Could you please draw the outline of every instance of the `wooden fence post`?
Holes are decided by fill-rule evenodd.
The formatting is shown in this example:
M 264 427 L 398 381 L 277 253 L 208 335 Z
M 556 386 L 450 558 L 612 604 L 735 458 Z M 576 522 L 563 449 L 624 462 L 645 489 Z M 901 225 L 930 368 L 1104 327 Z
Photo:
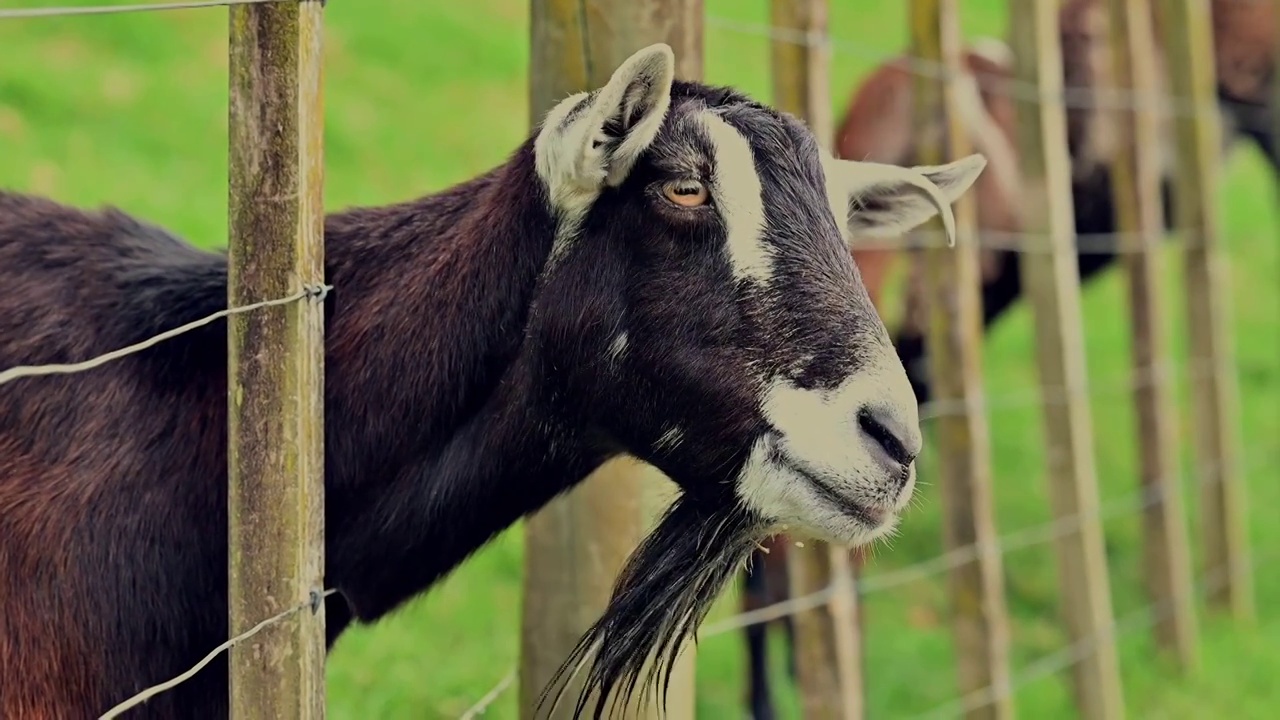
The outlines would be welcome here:
M 229 623 L 233 636 L 284 610 L 313 599 L 319 606 L 298 612 L 230 650 L 230 713 L 232 718 L 316 719 L 325 717 L 324 661 L 326 652 L 322 592 L 324 562 L 323 401 L 323 302 L 311 296 L 296 303 L 232 316 L 228 321 Z M 228 301 L 232 307 L 288 295 L 323 284 L 322 4 L 314 1 L 231 6 L 229 60 L 229 254 Z
M 1187 240 L 1184 262 L 1192 397 L 1192 430 L 1196 459 L 1196 477 L 1202 484 L 1201 500 L 1206 575 L 1226 572 L 1226 580 L 1208 591 L 1210 604 L 1227 607 L 1238 619 L 1251 620 L 1255 614 L 1251 565 L 1248 555 L 1248 515 L 1245 509 L 1245 491 L 1239 469 L 1237 444 L 1238 399 L 1224 274 L 1228 269 L 1219 249 L 1219 221 L 1215 193 L 1219 171 L 1220 125 L 1216 103 L 1215 64 L 1210 7 L 1207 0 L 1161 0 L 1161 43 L 1167 56 L 1170 92 L 1182 104 L 1197 108 L 1194 114 L 1180 113 L 1174 118 L 1177 153 L 1174 193 L 1177 226 Z
M 858 609 L 849 548 L 813 542 L 787 549 L 790 597 L 802 597 L 834 585 L 836 589 L 826 606 L 799 611 L 792 618 L 798 694 L 804 718 L 841 718 L 848 720 L 863 717 L 861 639 L 858 626 Z M 808 43 L 774 37 L 771 41 L 771 66 L 774 106 L 805 120 L 820 145 L 830 151 L 832 130 L 829 84 L 829 49 L 816 41 L 826 39 L 828 18 L 827 0 L 770 0 L 771 26 L 782 31 L 808 33 Z
M 520 679 L 520 718 L 531 719 L 540 693 L 606 604 L 620 568 L 644 534 L 663 486 L 661 472 L 628 456 L 609 462 L 567 495 L 555 500 L 525 521 L 525 556 Z M 655 42 L 667 42 L 674 50 L 678 79 L 701 80 L 703 60 L 702 30 L 703 0 L 531 0 L 530 112 L 532 125 L 568 94 L 602 86 L 621 62 L 638 49 Z M 685 646 L 671 681 L 667 717 L 693 718 L 693 645 Z M 626 717 L 657 717 L 657 706 L 640 706 L 638 698 L 627 708 Z M 562 701 L 554 717 L 569 717 L 574 703 Z M 567 697 L 577 693 L 581 686 L 581 675 L 566 686 Z
M 1009 692 L 1009 630 L 1002 570 L 994 513 L 988 421 L 981 400 L 983 393 L 982 356 L 983 336 L 975 196 L 969 192 L 954 205 L 957 237 L 956 248 L 930 248 L 923 250 L 930 292 L 928 341 L 931 380 L 939 401 L 951 405 L 963 402 L 964 412 L 944 415 L 935 420 L 946 550 L 978 547 L 974 557 L 950 571 L 951 622 L 958 668 L 958 689 L 963 697 L 991 688 L 993 701 L 967 710 L 969 720 L 1012 718 L 1013 710 Z M 939 164 L 971 154 L 972 148 L 960 111 L 960 96 L 971 80 L 956 77 L 962 68 L 959 0 L 911 0 L 912 54 L 927 62 L 941 63 L 953 77 L 948 81 L 917 75 L 913 94 L 916 127 L 922 130 L 943 120 L 946 129 L 936 143 L 921 143 L 920 164 Z M 941 228 L 936 219 L 929 226 Z
M 1032 306 L 1037 361 L 1042 385 L 1050 390 L 1043 399 L 1049 487 L 1054 516 L 1075 526 L 1056 540 L 1065 625 L 1072 643 L 1088 644 L 1089 650 L 1074 667 L 1075 695 L 1080 713 L 1091 720 L 1109 720 L 1123 716 L 1121 685 L 1114 637 L 1108 572 L 1098 511 L 1098 492 L 1087 386 L 1074 223 L 1063 94 L 1063 70 L 1060 50 L 1057 2 L 1010 0 L 1009 9 L 1016 79 L 1036 87 L 1036 95 L 1015 97 L 1018 147 L 1022 172 L 1028 231 L 1040 237 L 1028 240 L 1020 262 L 1022 285 Z
M 1154 634 L 1159 645 L 1173 652 L 1175 660 L 1184 671 L 1195 666 L 1196 624 L 1188 538 L 1178 475 L 1175 418 L 1168 389 L 1169 343 L 1163 306 L 1163 273 L 1158 250 L 1164 234 L 1159 151 L 1160 119 L 1154 106 L 1158 84 L 1151 6 L 1147 0 L 1109 0 L 1113 86 L 1138 99 L 1130 111 L 1119 110 L 1121 151 L 1112 165 L 1116 224 L 1119 235 L 1140 237 L 1141 249 L 1124 253 L 1133 336 L 1134 399 L 1138 424 L 1142 489 L 1152 501 L 1144 510 L 1144 566 L 1146 590 L 1151 602 L 1170 606 L 1157 620 Z

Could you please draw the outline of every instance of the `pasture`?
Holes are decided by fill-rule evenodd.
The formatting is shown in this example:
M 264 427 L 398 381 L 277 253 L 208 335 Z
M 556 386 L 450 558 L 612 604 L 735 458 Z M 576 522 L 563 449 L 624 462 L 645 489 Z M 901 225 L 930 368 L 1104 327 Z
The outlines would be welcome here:
M 206 246 L 224 245 L 227 232 L 227 11 L 216 9 L 115 16 L 0 21 L 0 185 L 78 204 L 112 203 Z M 386 0 L 374 5 L 334 0 L 325 12 L 326 207 L 391 203 L 443 187 L 499 163 L 527 133 L 528 0 L 473 0 L 467 4 Z M 520 527 L 516 525 L 436 588 L 378 625 L 352 628 L 334 647 L 327 666 L 331 718 L 458 717 L 517 664 L 521 582 Z M 1280 239 L 1273 181 L 1251 147 L 1232 157 L 1221 191 L 1241 400 L 1241 423 L 1253 554 L 1260 563 L 1274 561 L 1280 535 L 1271 510 L 1280 500 Z M 1280 582 L 1262 566 L 1255 578 L 1260 624 L 1253 629 L 1206 617 L 1200 668 L 1188 680 L 1177 679 L 1155 654 L 1148 633 L 1132 632 L 1119 638 L 1128 711 L 1141 718 L 1269 717 L 1273 680 L 1280 672 Z M 865 607 L 868 715 L 897 718 L 926 711 L 956 695 L 944 574 L 868 596 Z M 1021 303 L 990 333 L 985 352 L 987 392 L 997 400 L 990 419 L 998 524 L 1003 534 L 1050 521 L 1030 312 Z M 1087 357 L 1102 502 L 1128 496 L 1136 489 L 1135 418 L 1124 382 L 1130 366 L 1123 277 L 1113 268 L 1083 289 Z M 1013 673 L 1063 646 L 1052 545 L 1013 550 L 1003 557 L 1013 639 Z M 906 4 L 900 0 L 831 2 L 832 57 L 831 102 L 837 118 L 860 74 L 907 43 Z M 767 3 L 762 0 L 706 0 L 706 79 L 732 85 L 769 101 Z M 745 674 L 741 633 L 707 637 L 697 648 L 697 708 L 700 718 L 740 717 Z M 932 474 L 933 455 L 922 454 L 920 499 L 891 545 L 876 547 L 865 573 L 870 576 L 927 560 L 940 554 L 940 514 Z M 1107 550 L 1116 616 L 1145 605 L 1141 590 L 1140 515 L 1107 520 Z M 1020 687 L 1014 699 L 1020 717 L 1074 718 L 1065 670 Z M 966 36 L 1004 33 L 1004 0 L 968 0 L 962 4 Z M 1179 265 L 1169 251 L 1167 292 L 1177 357 L 1185 357 Z M 1201 556 L 1187 423 L 1179 423 L 1193 554 Z M 515 718 L 514 688 L 499 695 L 484 717 Z M 738 599 L 730 591 L 709 621 L 734 613 Z M 1188 410 L 1184 385 L 1176 390 L 1184 421 Z M 795 717 L 790 695 L 782 693 L 785 717 Z M 78 4 L 49 0 L 23 6 Z

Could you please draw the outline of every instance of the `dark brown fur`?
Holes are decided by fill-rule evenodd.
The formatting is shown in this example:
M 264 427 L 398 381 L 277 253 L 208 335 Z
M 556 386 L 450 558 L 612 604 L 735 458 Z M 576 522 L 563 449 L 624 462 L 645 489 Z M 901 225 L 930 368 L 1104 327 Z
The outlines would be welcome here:
M 220 321 L 83 374 L 19 379 L 0 388 L 0 574 L 6 583 L 0 629 L 0 717 L 80 719 L 190 666 L 227 635 L 225 612 L 226 590 L 226 326 Z M 535 418 L 501 417 L 502 375 L 520 347 L 525 310 L 544 251 L 519 245 L 552 236 L 539 204 L 530 162 L 518 162 L 432 197 L 403 204 L 335 213 L 326 220 L 327 280 L 336 287 L 326 302 L 327 581 L 343 590 L 326 604 L 332 641 L 353 618 L 376 619 L 444 574 L 500 529 L 565 488 L 536 465 L 523 467 L 527 495 L 517 500 L 485 492 L 484 519 L 438 516 L 435 501 L 415 485 L 432 438 L 482 412 L 500 415 L 483 448 L 455 442 L 447 449 L 475 464 L 449 463 L 449 469 L 478 484 L 520 455 Z M 73 361 L 95 356 L 221 309 L 226 297 L 225 255 L 195 250 L 164 232 L 114 210 L 80 211 L 34 197 L 0 193 L 0 367 Z M 177 717 L 203 707 L 201 717 L 225 714 L 225 663 L 217 661 L 191 681 L 150 701 L 136 716 Z M 470 308 L 464 315 L 446 310 L 442 297 Z
M 587 661 L 577 707 L 634 690 L 655 651 L 652 680 L 668 676 L 674 650 L 698 626 L 720 591 L 779 518 L 849 538 L 868 537 L 903 507 L 920 438 L 908 385 L 848 251 L 843 232 L 913 227 L 963 193 L 984 166 L 979 156 L 902 181 L 903 175 L 825 161 L 805 125 L 730 89 L 675 81 L 671 48 L 658 44 L 632 55 L 606 87 L 559 105 L 557 117 L 495 169 L 439 193 L 383 207 L 347 209 L 325 218 L 325 445 L 325 586 L 339 590 L 325 604 L 330 644 L 353 621 L 373 622 L 435 583 L 503 529 L 572 487 L 610 457 L 630 453 L 675 480 L 683 491 L 623 567 L 608 606 L 561 667 Z M 0 717 L 86 719 L 188 668 L 227 637 L 226 325 L 216 322 L 87 372 L 18 378 L 0 389 Z M 86 360 L 226 308 L 226 254 L 198 250 L 165 231 L 113 209 L 93 211 L 0 191 L 0 367 Z M 787 445 L 790 417 L 763 407 L 767 384 L 811 399 L 863 372 L 879 378 L 870 393 L 848 395 L 827 421 L 860 449 L 811 471 L 794 456 L 821 454 Z M 711 179 L 727 171 L 711 125 L 746 144 L 725 152 L 754 166 L 763 221 L 750 245 L 769 256 L 769 278 L 737 277 L 729 228 L 734 201 Z M 131 713 L 138 718 L 222 717 L 227 713 L 226 656 Z M 692 183 L 720 188 L 692 207 L 671 198 Z M 853 195 L 874 185 L 873 201 L 832 205 L 830 190 Z M 801 503 L 775 499 L 794 482 L 809 493 Z M 931 182 L 939 194 L 927 203 L 914 197 Z M 543 698 L 561 699 L 554 681 Z

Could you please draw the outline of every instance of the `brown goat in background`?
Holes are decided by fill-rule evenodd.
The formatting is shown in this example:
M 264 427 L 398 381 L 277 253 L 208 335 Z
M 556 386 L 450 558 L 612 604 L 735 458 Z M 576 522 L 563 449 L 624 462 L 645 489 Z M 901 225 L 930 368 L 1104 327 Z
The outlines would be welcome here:
M 851 237 L 899 234 L 939 214 L 953 228 L 950 206 L 986 167 L 980 155 L 937 167 L 911 169 L 835 159 L 800 122 L 732 89 L 676 80 L 672 48 L 659 43 L 633 53 L 602 87 L 562 99 L 500 165 L 441 191 L 378 207 L 348 208 L 325 215 L 325 431 L 325 541 L 326 631 L 330 643 L 355 622 L 374 622 L 430 588 L 506 528 L 573 487 L 607 460 L 624 452 L 656 466 L 682 490 L 621 570 L 608 606 L 564 660 L 557 679 L 586 662 L 576 710 L 612 696 L 625 703 L 643 670 L 669 674 L 675 654 L 760 539 L 782 525 L 842 544 L 862 545 L 891 530 L 914 492 L 914 458 L 923 441 L 910 384 L 850 257 Z M 186 670 L 227 637 L 227 324 L 219 320 L 85 372 L 18 377 L 0 386 L 0 717 L 81 720 Z M 90 211 L 32 195 L 0 191 L 0 368 L 68 362 L 98 356 L 227 308 L 227 255 L 192 246 L 161 227 L 111 208 Z M 227 659 L 221 654 L 187 681 L 137 707 L 130 718 L 218 717 L 228 710 Z M 851 213 L 850 202 L 875 188 L 877 206 Z M 554 679 L 545 698 L 554 703 L 567 687 Z

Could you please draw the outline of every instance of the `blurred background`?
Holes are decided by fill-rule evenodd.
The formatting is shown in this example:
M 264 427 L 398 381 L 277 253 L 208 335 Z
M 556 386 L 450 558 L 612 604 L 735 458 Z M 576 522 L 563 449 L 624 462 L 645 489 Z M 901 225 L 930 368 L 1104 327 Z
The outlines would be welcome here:
M 112 204 L 169 228 L 204 247 L 225 246 L 227 230 L 227 10 L 220 8 L 155 13 L 0 21 L 0 186 L 85 205 Z M 529 0 L 385 1 L 333 0 L 325 18 L 326 207 L 391 203 L 440 189 L 501 163 L 528 131 Z M 336 645 L 327 664 L 330 718 L 457 718 L 518 662 L 522 562 L 521 529 L 516 525 L 431 592 L 375 626 L 351 628 Z M 1242 414 L 1240 418 L 1253 552 L 1258 558 L 1280 546 L 1280 482 L 1280 246 L 1273 181 L 1256 149 L 1244 143 L 1229 160 L 1220 193 Z M 1263 566 L 1256 575 L 1259 624 L 1252 628 L 1202 614 L 1202 666 L 1190 679 L 1178 678 L 1156 654 L 1148 631 L 1123 635 L 1119 643 L 1128 711 L 1141 718 L 1273 717 L 1280 664 L 1280 578 Z M 866 597 L 864 611 L 867 712 L 872 718 L 905 717 L 930 709 L 957 694 L 944 573 Z M 1029 307 L 1021 301 L 986 336 L 985 373 L 989 394 L 1034 398 L 993 408 L 990 418 L 998 526 L 1003 534 L 1050 521 Z M 837 122 L 861 77 L 878 62 L 908 49 L 905 0 L 832 0 L 830 102 Z M 1004 557 L 1014 670 L 1067 644 L 1059 617 L 1057 577 L 1052 544 L 1010 550 Z M 706 80 L 733 85 L 766 101 L 771 99 L 767 0 L 706 0 Z M 1122 272 L 1115 266 L 1082 290 L 1090 383 L 1102 387 L 1130 374 L 1130 337 Z M 1132 399 L 1123 384 L 1091 400 L 1102 502 L 1132 494 L 1138 480 Z M 703 639 L 697 652 L 697 712 L 704 719 L 745 716 L 744 636 L 733 631 Z M 939 555 L 941 522 L 931 453 L 925 452 L 919 501 L 890 547 L 878 547 L 863 570 L 868 578 Z M 1106 543 L 1116 616 L 1142 606 L 1140 514 L 1107 520 Z M 1068 671 L 1047 674 L 1019 688 L 1014 700 L 1019 717 L 1075 718 Z M 964 34 L 1005 36 L 1006 0 L 965 0 Z M 1170 250 L 1167 289 L 1176 358 L 1186 358 L 1180 264 Z M 783 717 L 798 717 L 780 642 L 773 644 Z M 515 718 L 517 692 L 499 694 L 484 717 Z M 1193 554 L 1201 556 L 1196 493 L 1186 490 Z M 739 610 L 736 586 L 723 596 L 711 622 Z M 1187 422 L 1178 422 L 1185 475 L 1191 465 Z M 2 0 L 0 6 L 33 7 L 90 3 Z M 1185 382 L 1175 390 L 1183 419 L 1188 411 Z

